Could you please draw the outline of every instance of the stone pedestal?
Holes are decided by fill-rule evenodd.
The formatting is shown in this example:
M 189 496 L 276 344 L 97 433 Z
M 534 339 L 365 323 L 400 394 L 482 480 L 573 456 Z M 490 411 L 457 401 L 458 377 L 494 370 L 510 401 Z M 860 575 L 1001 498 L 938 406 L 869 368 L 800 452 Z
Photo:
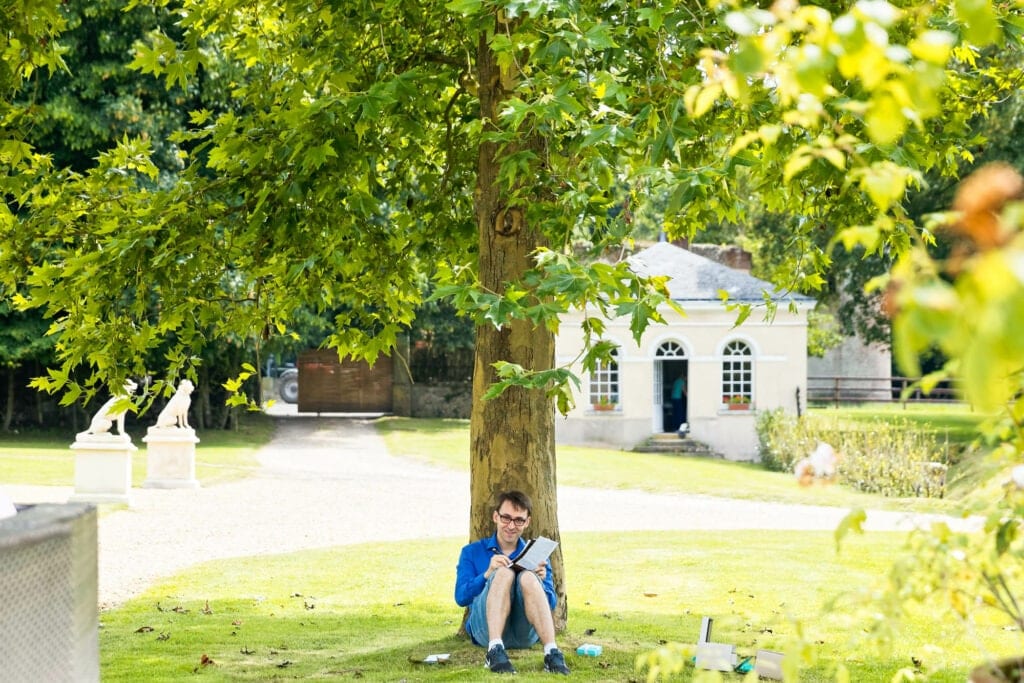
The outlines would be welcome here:
M 147 477 L 143 484 L 143 488 L 199 488 L 199 483 L 195 476 L 195 444 L 199 442 L 194 429 L 185 427 L 154 427 L 149 428 L 143 440 L 147 445 Z
M 98 628 L 98 570 L 97 513 L 94 505 L 76 503 L 64 505 L 39 504 L 21 508 L 15 516 L 0 521 L 0 679 L 6 682 L 55 682 L 98 683 L 100 679 Z
M 130 504 L 129 495 L 132 477 L 132 455 L 137 450 L 127 435 L 102 434 L 80 434 L 70 448 L 75 451 L 75 493 L 68 499 L 72 502 L 115 503 Z

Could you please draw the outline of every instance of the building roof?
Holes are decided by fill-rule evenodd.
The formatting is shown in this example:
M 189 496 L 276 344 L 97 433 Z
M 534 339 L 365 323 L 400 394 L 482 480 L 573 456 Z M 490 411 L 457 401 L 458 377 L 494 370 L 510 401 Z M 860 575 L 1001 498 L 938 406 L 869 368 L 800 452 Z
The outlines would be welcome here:
M 729 295 L 730 300 L 742 302 L 763 302 L 765 290 L 770 293 L 773 301 L 780 302 L 813 303 L 813 298 L 795 293 L 778 292 L 773 284 L 719 263 L 667 242 L 659 242 L 631 256 L 627 260 L 635 273 L 646 276 L 669 275 L 668 286 L 672 299 L 681 302 L 720 301 L 719 290 L 725 290 Z

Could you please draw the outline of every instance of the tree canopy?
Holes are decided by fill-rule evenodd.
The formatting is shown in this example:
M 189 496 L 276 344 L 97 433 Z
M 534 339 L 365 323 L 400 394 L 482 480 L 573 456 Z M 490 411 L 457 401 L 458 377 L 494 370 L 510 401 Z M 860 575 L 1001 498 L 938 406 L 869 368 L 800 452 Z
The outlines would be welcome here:
M 133 67 L 182 90 L 208 69 L 231 73 L 224 111 L 193 110 L 190 131 L 174 138 L 191 151 L 180 183 L 159 193 L 140 181 L 155 178 L 153 135 L 130 138 L 79 175 L 62 168 L 29 194 L 11 197 L 37 219 L 8 223 L 8 285 L 32 285 L 20 304 L 50 309 L 65 347 L 62 365 L 133 370 L 139 351 L 173 335 L 184 359 L 211 336 L 256 329 L 281 334 L 302 304 L 346 308 L 337 315 L 332 346 L 370 358 L 390 347 L 420 297 L 420 275 L 461 285 L 474 283 L 473 191 L 479 145 L 494 143 L 507 208 L 519 207 L 544 238 L 535 281 L 517 283 L 509 296 L 460 287 L 462 309 L 496 325 L 514 315 L 556 328 L 553 315 L 606 289 L 622 297 L 616 278 L 576 269 L 567 247 L 583 232 L 600 248 L 630 237 L 629 213 L 608 211 L 625 200 L 637 207 L 656 190 L 668 192 L 667 227 L 673 234 L 696 233 L 704 223 L 743 219 L 735 178 L 763 205 L 803 216 L 802 224 L 778 237 L 793 259 L 794 284 L 813 290 L 830 258 L 821 231 L 872 251 L 904 247 L 920 233 L 900 204 L 927 172 L 956 176 L 970 122 L 1017 83 L 983 47 L 1001 36 L 997 14 L 987 4 L 907 12 L 885 3 L 840 3 L 831 8 L 778 4 L 772 12 L 721 5 L 711 11 L 679 2 L 639 10 L 627 3 L 458 2 L 430 9 L 414 3 L 366 3 L 339 10 L 328 4 L 207 1 L 129 3 L 128 15 L 159 5 L 177 17 L 175 37 L 159 26 L 137 47 Z M 474 61 L 479 40 L 487 41 L 500 67 L 518 75 L 494 122 L 482 118 Z M 131 302 L 116 292 L 92 292 L 93 281 L 140 282 Z M 72 351 L 101 346 L 100 337 L 114 335 L 122 342 L 91 354 Z M 507 155 L 514 142 L 529 135 L 542 143 Z M 637 304 L 637 327 L 654 310 Z M 372 263 L 374 278 L 360 277 Z M 63 388 L 63 372 L 50 387 Z

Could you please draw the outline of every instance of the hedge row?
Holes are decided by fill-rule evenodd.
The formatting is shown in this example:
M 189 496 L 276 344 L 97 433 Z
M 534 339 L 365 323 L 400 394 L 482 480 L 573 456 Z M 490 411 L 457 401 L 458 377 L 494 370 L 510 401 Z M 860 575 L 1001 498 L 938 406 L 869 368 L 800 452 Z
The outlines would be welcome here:
M 819 441 L 829 443 L 839 455 L 838 481 L 862 491 L 896 497 L 909 496 L 942 497 L 945 486 L 945 474 L 948 464 L 948 448 L 933 435 L 924 433 L 900 421 L 878 421 L 853 425 L 826 418 L 799 418 L 780 410 L 759 412 L 757 426 L 761 462 L 769 469 L 780 471 L 793 471 L 795 464 L 813 451 Z

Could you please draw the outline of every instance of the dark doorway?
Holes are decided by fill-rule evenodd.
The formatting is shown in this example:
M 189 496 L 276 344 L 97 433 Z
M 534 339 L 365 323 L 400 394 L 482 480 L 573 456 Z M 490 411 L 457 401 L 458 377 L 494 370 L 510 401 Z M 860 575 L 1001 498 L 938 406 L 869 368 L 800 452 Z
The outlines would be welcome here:
M 661 380 L 662 394 L 663 432 L 673 432 L 678 431 L 681 425 L 688 423 L 688 393 L 690 389 L 688 378 L 688 361 L 684 359 L 672 359 L 664 358 L 661 363 Z M 682 392 L 677 385 L 677 381 L 682 378 Z M 678 393 L 680 398 L 675 398 Z

